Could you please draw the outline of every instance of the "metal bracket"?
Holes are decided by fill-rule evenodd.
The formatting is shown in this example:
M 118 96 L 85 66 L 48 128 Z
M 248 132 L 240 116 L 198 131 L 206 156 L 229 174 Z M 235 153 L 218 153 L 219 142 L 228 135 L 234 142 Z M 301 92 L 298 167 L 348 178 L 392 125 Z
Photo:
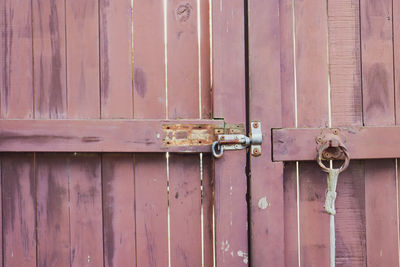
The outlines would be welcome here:
M 228 134 L 222 134 L 218 135 L 217 141 L 212 144 L 212 152 L 215 158 L 220 158 L 223 156 L 225 150 L 241 150 L 246 148 L 250 146 L 251 155 L 256 156 L 261 156 L 262 133 L 261 128 L 261 123 L 258 121 L 253 121 L 251 123 L 250 134 L 250 138 L 243 134 L 234 134 L 236 133 Z

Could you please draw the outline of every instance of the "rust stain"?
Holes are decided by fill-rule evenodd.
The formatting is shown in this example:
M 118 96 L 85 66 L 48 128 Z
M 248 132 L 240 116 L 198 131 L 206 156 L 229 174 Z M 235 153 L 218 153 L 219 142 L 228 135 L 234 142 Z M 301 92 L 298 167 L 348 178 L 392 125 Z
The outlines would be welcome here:
M 178 124 L 170 125 L 172 124 L 163 125 L 164 138 L 163 142 L 165 146 L 202 146 L 211 145 L 216 139 L 215 129 L 219 126 L 215 125 L 203 124 L 187 124 L 189 125 L 182 124 Z

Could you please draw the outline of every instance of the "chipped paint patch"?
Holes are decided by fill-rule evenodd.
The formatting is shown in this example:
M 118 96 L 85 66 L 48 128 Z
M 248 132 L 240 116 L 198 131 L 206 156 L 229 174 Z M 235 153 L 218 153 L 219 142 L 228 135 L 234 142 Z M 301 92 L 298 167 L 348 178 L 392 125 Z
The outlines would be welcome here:
M 237 254 L 239 257 L 243 257 L 243 262 L 246 264 L 248 264 L 248 253 L 244 252 L 240 250 L 237 252 Z
M 230 247 L 230 245 L 228 241 L 226 240 L 227 241 L 222 241 L 221 248 L 222 251 L 228 252 Z
M 261 209 L 265 210 L 266 208 L 270 206 L 270 203 L 268 202 L 266 197 L 262 197 L 264 198 L 259 199 L 258 203 L 258 207 Z

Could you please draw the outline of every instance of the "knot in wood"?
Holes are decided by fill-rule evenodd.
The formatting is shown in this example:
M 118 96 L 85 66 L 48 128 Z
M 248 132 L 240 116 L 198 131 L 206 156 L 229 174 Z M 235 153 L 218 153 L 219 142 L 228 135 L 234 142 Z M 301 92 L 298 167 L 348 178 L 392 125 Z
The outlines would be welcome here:
M 189 19 L 191 15 L 192 7 L 189 3 L 185 3 L 187 4 L 182 4 L 177 7 L 176 12 L 176 19 L 181 22 L 185 22 Z

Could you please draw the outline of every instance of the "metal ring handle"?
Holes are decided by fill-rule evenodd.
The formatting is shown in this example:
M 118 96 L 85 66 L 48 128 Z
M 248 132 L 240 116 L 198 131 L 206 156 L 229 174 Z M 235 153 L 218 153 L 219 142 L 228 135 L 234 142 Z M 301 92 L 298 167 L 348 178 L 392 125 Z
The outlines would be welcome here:
M 223 146 L 220 146 L 219 141 L 214 141 L 216 142 L 213 142 L 211 149 L 212 149 L 212 153 L 215 158 L 220 158 L 222 157 L 224 153 L 224 149 Z
M 317 161 L 323 171 L 328 172 L 329 172 L 330 169 L 325 166 L 322 162 L 322 160 L 323 152 L 330 147 L 330 141 L 326 142 L 318 149 L 317 157 Z M 344 172 L 342 171 L 346 170 L 349 165 L 350 161 L 350 156 L 348 151 L 344 144 L 340 142 L 338 148 L 340 148 L 343 153 L 344 153 L 345 157 L 344 163 L 342 165 L 339 169 L 339 172 Z

